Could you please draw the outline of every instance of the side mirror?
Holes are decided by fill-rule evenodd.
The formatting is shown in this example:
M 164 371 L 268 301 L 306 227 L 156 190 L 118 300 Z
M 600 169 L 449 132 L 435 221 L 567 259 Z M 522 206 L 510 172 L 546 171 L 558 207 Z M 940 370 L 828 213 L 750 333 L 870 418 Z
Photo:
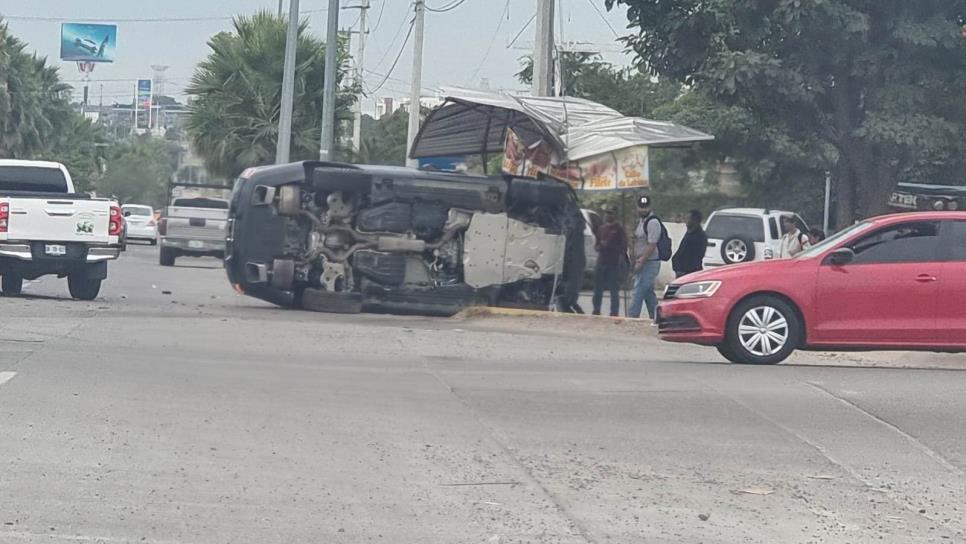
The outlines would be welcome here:
M 129 211 L 124 211 L 123 214 L 124 217 L 128 217 L 131 216 L 132 212 L 128 210 Z
M 827 262 L 835 266 L 842 266 L 852 262 L 855 257 L 855 253 L 852 249 L 846 248 L 840 248 L 829 254 Z

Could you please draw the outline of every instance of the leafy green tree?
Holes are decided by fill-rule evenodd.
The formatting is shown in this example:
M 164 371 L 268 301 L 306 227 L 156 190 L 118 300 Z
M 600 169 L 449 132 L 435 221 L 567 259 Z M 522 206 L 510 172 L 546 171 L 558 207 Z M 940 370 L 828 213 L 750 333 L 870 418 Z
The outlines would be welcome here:
M 192 114 L 187 126 L 190 139 L 212 175 L 232 179 L 247 167 L 273 163 L 275 158 L 280 108 L 286 26 L 282 20 L 266 11 L 252 16 L 235 18 L 233 31 L 218 33 L 208 43 L 212 53 L 198 66 L 187 92 L 193 99 L 190 105 Z M 308 33 L 306 22 L 299 26 L 296 61 L 295 94 L 291 153 L 292 161 L 318 158 L 323 98 L 325 44 Z M 337 118 L 350 117 L 350 108 L 354 101 L 354 89 L 340 86 L 337 101 Z M 345 76 L 347 56 L 345 44 L 340 44 L 338 78 L 340 84 Z
M 743 174 L 757 190 L 777 194 L 796 190 L 815 195 L 827 169 L 833 173 L 838 224 L 884 211 L 891 191 L 899 180 L 961 182 L 966 178 L 966 105 L 962 99 L 966 86 L 966 58 L 961 30 L 966 4 L 961 0 L 876 0 L 845 0 L 766 2 L 743 0 L 605 0 L 608 8 L 626 5 L 628 21 L 640 31 L 626 41 L 653 74 L 686 84 L 694 91 L 692 105 L 705 108 L 677 114 L 701 118 L 691 125 L 715 133 L 724 152 L 733 151 Z
M 129 203 L 144 204 L 159 208 L 166 204 L 167 194 L 167 183 L 176 169 L 181 151 L 179 145 L 161 138 L 156 138 L 146 135 L 137 137 L 116 146 L 102 178 L 98 180 L 96 188 L 99 195 L 117 198 L 123 204 Z
M 350 155 L 352 162 L 360 164 L 393 165 L 405 166 L 406 158 L 408 131 L 408 114 L 404 109 L 399 109 L 394 112 L 383 116 L 377 120 L 367 115 L 363 116 L 361 148 Z
M 682 85 L 671 81 L 654 79 L 636 68 L 619 68 L 605 61 L 597 54 L 582 52 L 563 52 L 560 57 L 563 76 L 562 94 L 566 96 L 583 98 L 603 104 L 629 116 L 652 117 L 655 109 L 675 99 L 682 91 Z M 523 67 L 516 75 L 520 82 L 528 85 L 532 83 L 533 57 L 527 56 L 520 59 Z

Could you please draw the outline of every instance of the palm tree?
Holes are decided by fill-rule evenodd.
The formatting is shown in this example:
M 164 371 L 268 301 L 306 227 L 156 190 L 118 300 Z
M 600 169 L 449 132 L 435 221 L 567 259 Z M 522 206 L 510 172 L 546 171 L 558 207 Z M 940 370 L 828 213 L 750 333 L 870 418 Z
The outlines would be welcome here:
M 27 44 L 10 34 L 6 24 L 0 22 L 0 154 L 7 157 L 33 158 L 48 149 L 51 138 L 60 133 L 73 114 L 69 100 L 70 86 L 61 81 L 56 67 L 48 66 L 45 58 L 26 53 Z
M 192 113 L 187 129 L 195 149 L 204 159 L 212 175 L 233 178 L 247 167 L 273 163 L 275 156 L 279 120 L 286 27 L 282 20 L 266 11 L 252 16 L 235 18 L 233 31 L 219 33 L 208 42 L 211 52 L 198 66 L 187 93 L 193 97 L 190 106 Z M 307 33 L 307 23 L 300 24 L 297 47 L 295 93 L 292 138 L 292 157 L 296 160 L 316 158 L 318 154 L 323 97 L 325 44 Z M 337 117 L 348 118 L 354 98 L 354 89 L 341 89 L 338 97 Z M 340 82 L 345 73 L 346 48 L 340 44 L 340 64 L 337 76 Z

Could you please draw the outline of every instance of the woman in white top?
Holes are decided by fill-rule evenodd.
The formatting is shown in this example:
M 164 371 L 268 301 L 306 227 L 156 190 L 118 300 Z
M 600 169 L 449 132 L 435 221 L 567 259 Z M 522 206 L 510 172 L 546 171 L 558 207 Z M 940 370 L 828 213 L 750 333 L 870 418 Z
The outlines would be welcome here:
M 791 258 L 796 256 L 802 252 L 810 246 L 807 236 L 799 230 L 792 216 L 782 216 L 783 235 L 781 239 L 781 245 L 779 254 L 779 258 Z

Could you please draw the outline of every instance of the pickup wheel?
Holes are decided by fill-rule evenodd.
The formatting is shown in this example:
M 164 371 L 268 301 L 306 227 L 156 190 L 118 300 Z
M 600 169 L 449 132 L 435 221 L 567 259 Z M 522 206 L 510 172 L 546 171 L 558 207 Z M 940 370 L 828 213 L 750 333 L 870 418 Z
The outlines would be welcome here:
M 2 287 L 2 292 L 3 296 L 16 296 L 22 294 L 23 278 L 20 274 L 14 273 L 5 273 L 2 277 L 2 282 L 0 282 L 0 287 Z
M 83 274 L 70 274 L 68 277 L 68 286 L 71 296 L 76 299 L 83 300 L 93 300 L 98 296 L 102 280 L 100 279 L 90 279 Z
M 169 248 L 162 247 L 159 252 L 159 262 L 161 266 L 174 266 L 176 257 L 174 251 Z

